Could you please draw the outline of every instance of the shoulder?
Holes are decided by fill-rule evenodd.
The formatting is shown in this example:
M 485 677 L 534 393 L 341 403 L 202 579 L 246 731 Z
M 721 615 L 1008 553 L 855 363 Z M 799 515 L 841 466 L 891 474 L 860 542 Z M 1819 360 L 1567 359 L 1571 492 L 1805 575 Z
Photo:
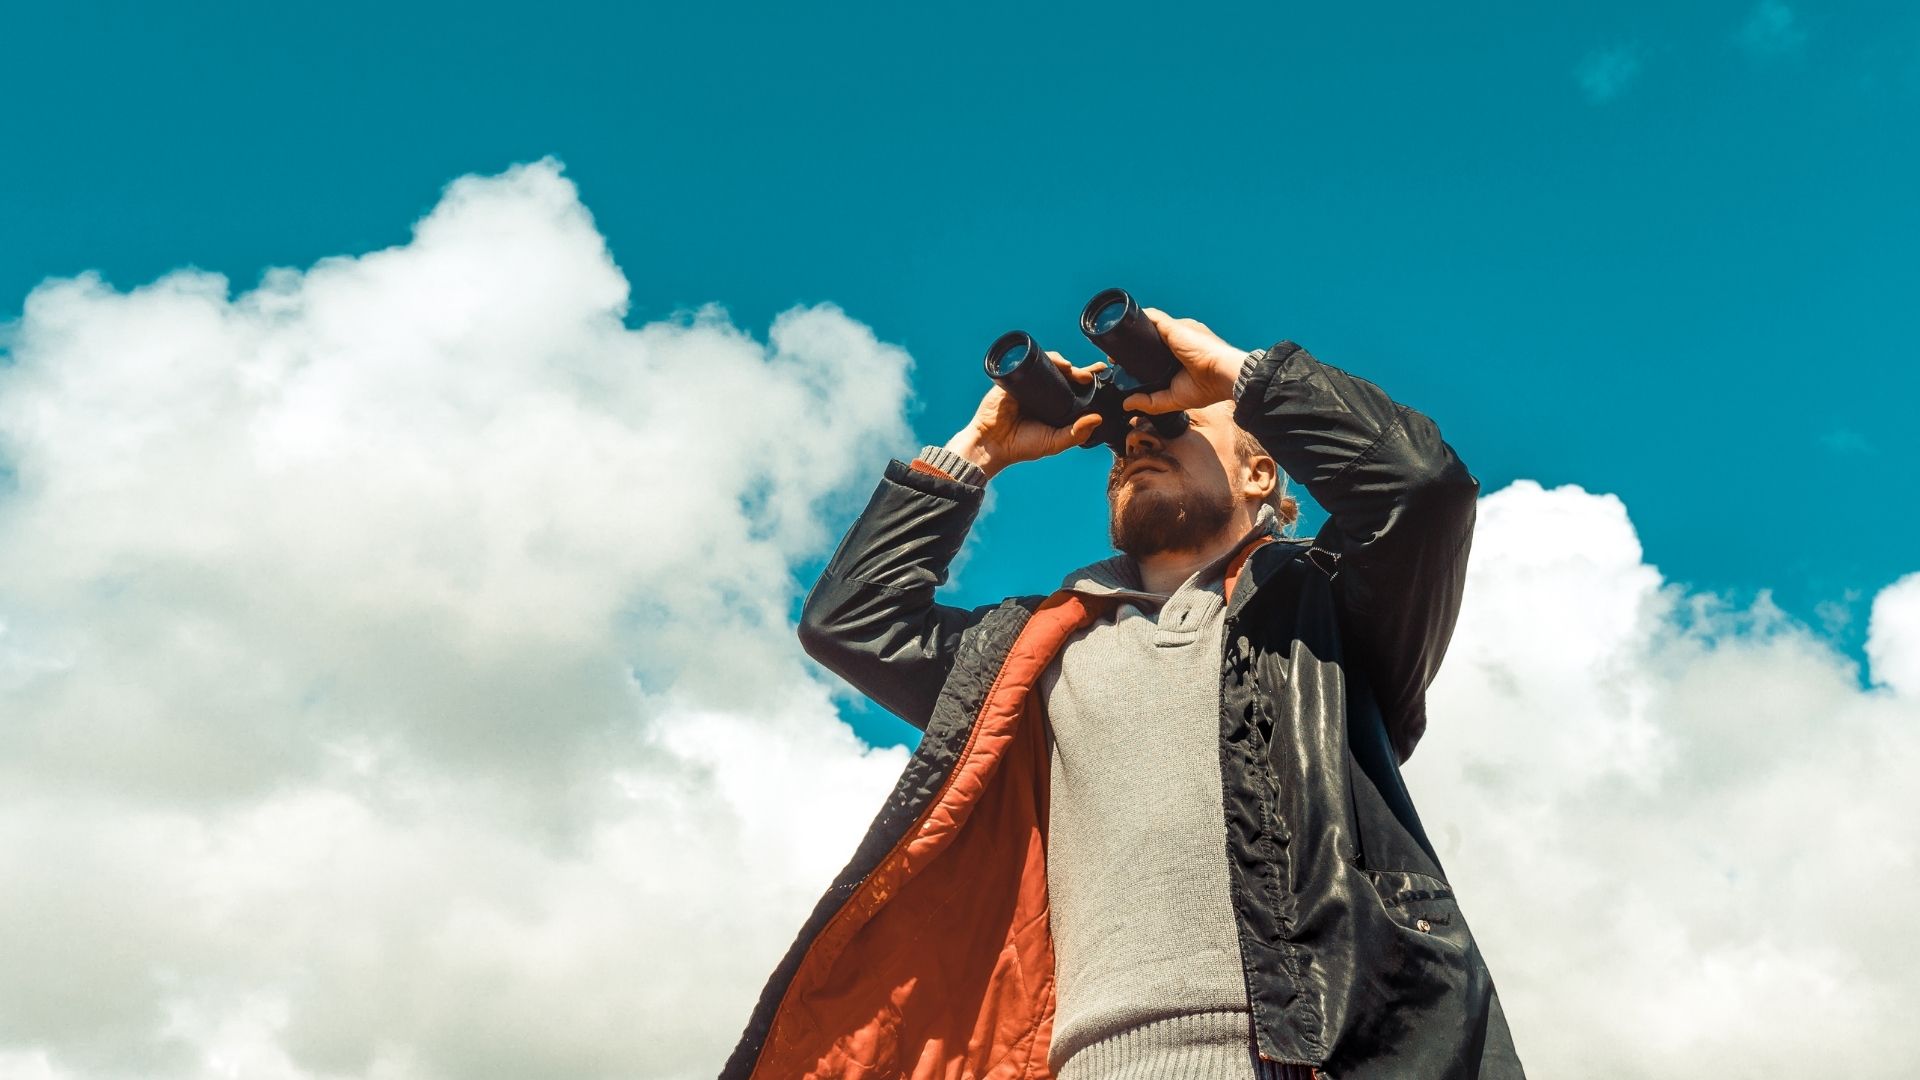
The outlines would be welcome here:
M 975 619 L 962 636 L 963 652 L 990 657 L 1005 652 L 1011 645 L 1032 615 L 1045 600 L 1046 595 L 1011 596 L 975 611 Z
M 1272 593 L 1288 582 L 1303 585 L 1323 584 L 1331 580 L 1335 559 L 1317 544 L 1314 537 L 1278 537 L 1262 544 L 1250 554 L 1244 572 L 1246 584 L 1253 594 Z
M 1268 566 L 1276 566 L 1301 558 L 1318 549 L 1317 537 L 1277 537 L 1257 548 L 1249 557 L 1249 561 Z

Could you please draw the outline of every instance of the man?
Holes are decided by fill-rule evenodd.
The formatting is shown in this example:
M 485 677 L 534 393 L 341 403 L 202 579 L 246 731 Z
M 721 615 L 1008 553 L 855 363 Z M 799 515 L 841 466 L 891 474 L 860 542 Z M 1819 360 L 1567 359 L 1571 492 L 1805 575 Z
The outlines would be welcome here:
M 995 473 L 1080 444 L 1097 418 L 1056 429 L 1022 417 L 997 386 L 954 440 L 894 463 L 806 601 L 799 634 L 810 655 L 926 733 L 898 785 L 767 986 L 723 1078 L 1050 1078 L 1069 1080 L 1517 1077 L 1522 1074 L 1491 980 L 1399 776 L 1425 725 L 1424 698 L 1458 615 L 1478 485 L 1427 418 L 1288 342 L 1250 354 L 1228 345 L 1200 323 L 1146 311 L 1182 366 L 1169 389 L 1124 403 L 1145 414 L 1187 410 L 1190 429 L 1168 440 L 1137 419 L 1109 478 L 1111 539 L 1121 554 L 1070 574 L 1061 590 L 964 611 L 933 600 Z M 1298 478 L 1332 518 L 1313 540 L 1287 537 L 1286 475 Z M 1093 377 L 1055 354 L 1053 361 L 1079 382 Z

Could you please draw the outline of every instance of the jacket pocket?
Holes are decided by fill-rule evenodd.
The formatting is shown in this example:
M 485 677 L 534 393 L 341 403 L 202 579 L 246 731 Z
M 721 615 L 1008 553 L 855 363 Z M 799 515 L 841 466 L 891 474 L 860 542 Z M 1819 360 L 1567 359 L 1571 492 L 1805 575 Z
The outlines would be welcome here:
M 1392 871 L 1370 870 L 1369 875 L 1387 917 L 1406 931 L 1424 936 L 1437 944 L 1464 952 L 1471 948 L 1471 938 L 1451 887 L 1439 878 L 1412 871 Z

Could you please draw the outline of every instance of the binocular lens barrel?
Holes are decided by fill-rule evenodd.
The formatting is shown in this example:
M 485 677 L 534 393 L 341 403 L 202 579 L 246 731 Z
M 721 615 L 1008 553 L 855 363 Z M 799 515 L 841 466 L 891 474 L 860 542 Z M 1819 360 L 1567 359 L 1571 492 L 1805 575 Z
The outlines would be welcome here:
M 1157 331 L 1125 290 L 1114 288 L 1097 293 L 1082 310 L 1081 329 L 1090 341 L 1142 385 L 1165 386 L 1181 368 Z
M 1027 332 L 1013 329 L 992 342 L 984 358 L 985 371 L 991 380 L 1015 400 L 1022 415 L 1053 427 L 1067 427 L 1090 411 L 1100 415 L 1100 424 L 1082 445 L 1105 445 L 1124 455 L 1132 414 L 1119 404 L 1135 392 L 1150 393 L 1166 390 L 1181 367 L 1155 328 L 1125 289 L 1113 288 L 1097 293 L 1083 308 L 1079 321 L 1083 334 L 1113 362 L 1084 385 L 1076 385 Z M 1147 416 L 1151 428 L 1163 438 L 1173 439 L 1189 428 L 1185 410 Z
M 1071 385 L 1065 373 L 1051 361 L 1031 336 L 1023 331 L 1014 330 L 1004 334 L 991 345 L 985 357 L 986 374 L 1018 402 L 1022 413 L 1055 427 L 1066 427 L 1088 410 L 1092 399 L 1091 386 L 1082 392 Z

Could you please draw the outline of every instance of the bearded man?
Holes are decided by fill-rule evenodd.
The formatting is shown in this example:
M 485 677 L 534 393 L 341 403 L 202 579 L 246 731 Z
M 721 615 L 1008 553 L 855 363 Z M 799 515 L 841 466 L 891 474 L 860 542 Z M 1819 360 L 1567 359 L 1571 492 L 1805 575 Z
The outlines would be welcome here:
M 1428 418 L 1289 342 L 1248 354 L 1194 321 L 1145 310 L 1183 368 L 1168 389 L 1123 403 L 1142 414 L 1187 411 L 1188 430 L 1167 439 L 1137 416 L 1107 480 L 1113 556 L 1070 573 L 1056 592 L 965 610 L 934 601 L 995 474 L 1083 443 L 1098 416 L 1059 429 L 1020 417 L 1017 402 L 995 386 L 962 432 L 887 472 L 807 599 L 799 632 L 810 655 L 925 733 L 895 790 L 769 982 L 722 1077 L 950 1080 L 1222 1080 L 1519 1077 L 1522 1073 L 1491 979 L 1399 773 L 1426 726 L 1425 695 L 1450 638 L 1462 594 L 1478 485 Z M 1295 539 L 1291 475 L 1331 516 L 1315 538 Z M 1094 373 L 1050 355 L 1082 384 Z

